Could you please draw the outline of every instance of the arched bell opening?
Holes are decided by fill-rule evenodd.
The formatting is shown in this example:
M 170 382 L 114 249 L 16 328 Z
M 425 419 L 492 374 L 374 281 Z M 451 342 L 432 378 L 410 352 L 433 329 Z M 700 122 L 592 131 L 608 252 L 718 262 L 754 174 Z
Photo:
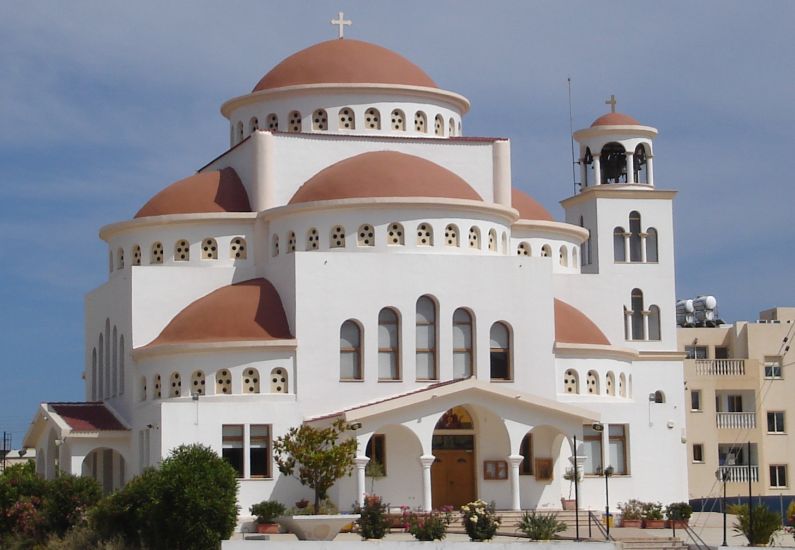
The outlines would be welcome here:
M 647 184 L 649 181 L 648 175 L 647 152 L 646 148 L 644 144 L 640 144 L 635 148 L 633 161 L 634 173 L 634 182 L 641 184 Z
M 626 152 L 624 148 L 620 143 L 614 142 L 610 142 L 603 147 L 600 155 L 601 181 L 603 184 L 618 183 L 627 183 L 627 173 Z
M 585 152 L 581 160 L 582 166 L 582 172 L 581 176 L 582 182 L 582 187 L 588 187 L 596 184 L 596 179 L 593 172 L 594 170 L 594 160 L 593 155 L 589 147 L 586 147 Z

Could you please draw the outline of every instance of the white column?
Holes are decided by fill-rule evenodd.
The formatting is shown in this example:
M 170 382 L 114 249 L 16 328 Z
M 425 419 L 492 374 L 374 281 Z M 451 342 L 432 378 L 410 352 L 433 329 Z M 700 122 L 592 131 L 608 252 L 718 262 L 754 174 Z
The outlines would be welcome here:
M 626 232 L 622 235 L 624 235 L 625 243 L 625 262 L 630 262 L 631 260 L 630 241 L 631 233 L 627 232 Z
M 642 263 L 646 263 L 646 243 L 647 233 L 642 232 L 640 233 L 641 241 L 641 261 Z
M 646 161 L 647 169 L 647 184 L 653 187 L 653 167 L 652 156 L 648 155 Z
M 360 506 L 364 506 L 364 498 L 366 494 L 366 467 L 370 460 L 370 458 L 366 456 L 358 456 L 354 459 L 356 471 L 357 491 L 356 501 Z
M 521 511 L 521 505 L 520 482 L 519 468 L 524 458 L 522 455 L 511 455 L 507 457 L 511 468 L 510 472 L 512 503 L 512 511 Z
M 634 178 L 634 153 L 628 150 L 625 154 L 626 161 L 627 177 L 627 183 L 631 184 L 635 183 Z
M 628 340 L 632 339 L 631 328 L 631 322 L 632 310 L 625 310 L 624 329 L 625 327 L 625 339 Z
M 600 154 L 594 154 L 593 157 L 594 181 L 594 185 L 602 185 L 601 177 L 600 158 Z
M 602 466 L 603 470 L 609 465 L 608 463 L 610 455 L 609 454 L 609 424 L 605 423 L 603 425 L 603 431 L 601 432 L 602 444 Z
M 423 510 L 428 511 L 432 510 L 431 467 L 436 458 L 432 455 L 423 455 L 418 457 L 423 469 L 422 473 L 423 479 L 423 502 L 422 504 Z
M 245 479 L 249 479 L 251 477 L 250 470 L 250 459 L 249 461 L 250 453 L 250 424 L 245 423 L 244 426 L 243 442 L 244 458 L 243 462 L 244 466 L 244 472 L 243 474 Z
M 648 340 L 649 338 L 649 314 L 650 312 L 646 310 L 645 309 L 642 313 L 643 317 L 643 330 L 644 328 L 643 340 Z
M 493 190 L 494 202 L 507 207 L 511 207 L 511 167 L 510 142 L 506 140 L 495 141 L 492 147 L 493 165 Z

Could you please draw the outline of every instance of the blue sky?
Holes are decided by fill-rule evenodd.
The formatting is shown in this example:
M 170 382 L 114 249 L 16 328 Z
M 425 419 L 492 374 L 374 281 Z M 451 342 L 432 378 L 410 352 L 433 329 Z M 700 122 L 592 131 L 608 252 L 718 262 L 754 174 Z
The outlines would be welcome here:
M 186 1 L 3 3 L 0 13 L 0 228 L 4 245 L 0 254 L 0 340 L 4 354 L 0 392 L 0 430 L 12 431 L 17 446 L 39 401 L 82 400 L 83 296 L 106 279 L 106 248 L 96 235 L 101 225 L 129 218 L 154 192 L 196 170 L 228 147 L 228 126 L 218 110 L 224 100 L 248 92 L 268 69 L 295 51 L 337 35 L 329 20 L 341 9 L 353 23 L 345 35 L 394 49 L 425 69 L 440 86 L 468 96 L 473 108 L 463 121 L 465 134 L 511 137 L 514 181 L 562 219 L 558 201 L 572 193 L 566 77 L 572 77 L 575 130 L 607 111 L 604 100 L 615 93 L 619 109 L 660 130 L 655 146 L 655 186 L 679 190 L 675 205 L 678 295 L 715 294 L 724 320 L 755 319 L 759 310 L 776 305 L 795 305 L 792 229 L 793 189 L 792 130 L 795 125 L 795 42 L 792 38 L 795 4 L 784 0 L 761 3 L 730 1 L 504 1 L 261 1 L 214 2 Z

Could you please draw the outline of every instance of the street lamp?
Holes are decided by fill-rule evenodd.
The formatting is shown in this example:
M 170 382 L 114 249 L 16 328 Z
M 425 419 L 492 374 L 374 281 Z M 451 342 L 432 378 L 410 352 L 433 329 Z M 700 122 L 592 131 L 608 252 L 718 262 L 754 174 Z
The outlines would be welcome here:
M 614 468 L 612 466 L 608 466 L 605 468 L 597 468 L 597 475 L 603 475 L 605 479 L 605 483 L 606 513 L 605 517 L 606 529 L 606 540 L 609 540 L 610 536 L 610 518 L 609 495 L 609 484 L 608 479 L 612 476 L 614 472 Z
M 729 468 L 723 468 L 720 467 L 715 471 L 715 475 L 718 481 L 722 482 L 723 486 L 722 510 L 723 516 L 723 541 L 721 546 L 727 546 L 727 520 L 726 497 L 726 484 L 730 476 Z M 733 459 L 728 460 L 733 463 Z

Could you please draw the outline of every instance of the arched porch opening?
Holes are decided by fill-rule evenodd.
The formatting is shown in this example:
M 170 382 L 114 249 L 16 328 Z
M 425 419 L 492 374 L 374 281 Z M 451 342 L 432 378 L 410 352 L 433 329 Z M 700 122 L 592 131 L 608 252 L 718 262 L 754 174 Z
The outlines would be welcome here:
M 124 458 L 118 451 L 105 447 L 101 447 L 93 450 L 87 454 L 82 463 L 81 475 L 85 477 L 90 477 L 94 479 L 102 486 L 104 493 L 109 493 L 119 489 L 124 485 L 127 467 L 128 467 Z

